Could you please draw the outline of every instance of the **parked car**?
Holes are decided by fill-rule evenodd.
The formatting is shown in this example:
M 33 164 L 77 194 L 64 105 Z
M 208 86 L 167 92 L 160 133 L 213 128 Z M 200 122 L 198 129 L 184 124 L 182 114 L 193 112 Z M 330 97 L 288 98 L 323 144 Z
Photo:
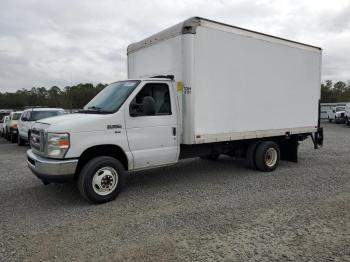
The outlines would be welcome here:
M 345 121 L 345 106 L 336 106 L 329 110 L 327 110 L 327 117 L 329 122 L 335 121 L 335 123 L 344 123 Z
M 11 110 L 3 109 L 1 109 L 0 112 L 0 123 L 4 122 L 3 121 L 3 119 L 6 115 L 7 117 L 11 112 Z
M 6 124 L 9 120 L 9 116 L 7 114 L 6 117 L 5 115 L 0 123 L 0 129 L 1 137 L 6 137 Z
M 9 116 L 9 120 L 7 122 L 5 127 L 6 131 L 6 139 L 9 140 L 13 143 L 15 143 L 17 140 L 18 131 L 17 126 L 18 121 L 22 114 L 22 111 L 17 111 L 15 112 L 11 112 Z
M 320 116 L 317 105 L 320 98 L 321 52 L 320 48 L 266 35 L 200 18 L 192 18 L 128 47 L 128 80 L 115 82 L 106 87 L 78 113 L 40 120 L 34 124 L 30 141 L 31 149 L 27 151 L 27 162 L 30 169 L 44 184 L 76 179 L 81 195 L 93 203 L 102 203 L 114 199 L 123 188 L 127 172 L 160 167 L 176 164 L 182 159 L 197 157 L 216 159 L 222 154 L 234 157 L 245 157 L 251 168 L 270 173 L 278 167 L 280 159 L 297 163 L 299 142 L 311 136 L 315 148 L 323 144 L 323 129 L 319 126 Z M 298 111 L 293 104 L 286 101 L 298 101 Z
M 62 115 L 66 112 L 61 108 L 39 108 L 35 107 L 37 108 L 31 108 L 24 110 L 22 115 L 18 122 L 17 127 L 18 125 L 18 138 L 17 142 L 20 146 L 25 144 L 25 142 L 29 141 L 32 127 L 36 120 L 37 121 L 45 118 Z
M 347 103 L 345 107 L 345 121 L 346 125 L 350 126 L 350 103 Z

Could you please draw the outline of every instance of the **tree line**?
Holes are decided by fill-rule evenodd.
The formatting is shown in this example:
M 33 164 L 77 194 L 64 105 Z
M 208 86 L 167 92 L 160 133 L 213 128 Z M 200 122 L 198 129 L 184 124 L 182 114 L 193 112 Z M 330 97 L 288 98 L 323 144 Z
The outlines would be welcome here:
M 85 105 L 98 93 L 107 85 L 101 83 L 94 85 L 90 83 L 85 83 L 72 86 L 67 86 L 61 89 L 57 86 L 53 86 L 48 89 L 44 87 L 34 87 L 30 89 L 22 89 L 12 93 L 10 92 L 0 93 L 0 108 L 17 109 L 22 109 L 27 106 L 36 106 L 59 107 L 66 109 L 77 109 L 81 108 Z M 327 80 L 321 84 L 321 102 L 350 102 L 350 82 L 347 84 L 341 81 L 334 83 L 330 80 Z
M 348 86 L 345 82 L 339 81 L 333 84 L 334 83 L 330 80 L 326 80 L 325 82 L 321 84 L 321 102 L 350 102 L 350 82 L 348 82 Z
M 101 83 L 94 85 L 90 83 L 83 84 L 79 84 L 74 86 L 67 86 L 61 89 L 57 86 L 53 86 L 47 90 L 45 87 L 34 87 L 30 89 L 22 89 L 17 91 L 13 93 L 8 92 L 2 93 L 0 91 L 0 108 L 15 109 L 22 109 L 28 106 L 60 107 L 66 109 L 80 109 L 85 105 L 97 94 L 107 85 Z

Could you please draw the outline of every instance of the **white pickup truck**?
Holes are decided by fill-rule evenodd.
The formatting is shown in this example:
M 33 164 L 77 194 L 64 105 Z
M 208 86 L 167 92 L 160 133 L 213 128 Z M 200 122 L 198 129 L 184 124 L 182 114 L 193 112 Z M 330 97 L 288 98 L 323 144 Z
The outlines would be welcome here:
M 122 189 L 128 172 L 176 164 L 181 159 L 197 157 L 216 159 L 221 155 L 246 158 L 250 167 L 263 171 L 274 171 L 281 160 L 297 162 L 299 142 L 311 136 L 315 148 L 323 142 L 323 131 L 319 124 L 320 73 L 321 53 L 320 48 L 195 17 L 185 21 L 128 47 L 128 80 L 115 82 L 106 87 L 78 113 L 40 120 L 35 123 L 31 135 L 31 150 L 27 151 L 28 166 L 44 183 L 77 180 L 80 193 L 91 202 L 100 203 L 113 200 Z M 299 111 L 294 109 L 297 102 Z
M 329 110 L 327 110 L 327 115 L 329 123 L 330 122 L 334 121 L 336 123 L 344 123 L 346 121 L 345 116 L 345 106 L 336 106 Z
M 347 103 L 345 106 L 345 124 L 348 126 L 350 126 L 350 103 Z

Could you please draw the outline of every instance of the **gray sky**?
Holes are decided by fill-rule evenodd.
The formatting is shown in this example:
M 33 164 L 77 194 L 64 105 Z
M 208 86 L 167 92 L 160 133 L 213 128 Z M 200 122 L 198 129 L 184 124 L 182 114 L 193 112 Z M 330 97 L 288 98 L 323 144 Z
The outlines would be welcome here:
M 192 16 L 198 16 L 314 45 L 323 47 L 323 80 L 327 79 L 347 81 L 350 77 L 350 0 L 302 0 L 298 1 L 270 0 L 243 0 L 239 1 L 213 0 L 196 0 L 192 1 L 176 0 L 121 1 L 113 0 L 40 0 L 1 0 L 0 17 L 0 92 L 40 86 L 50 87 L 56 85 L 63 87 L 72 84 L 89 82 L 96 83 L 100 82 L 107 83 L 126 78 L 126 48 L 129 43 L 137 41 Z

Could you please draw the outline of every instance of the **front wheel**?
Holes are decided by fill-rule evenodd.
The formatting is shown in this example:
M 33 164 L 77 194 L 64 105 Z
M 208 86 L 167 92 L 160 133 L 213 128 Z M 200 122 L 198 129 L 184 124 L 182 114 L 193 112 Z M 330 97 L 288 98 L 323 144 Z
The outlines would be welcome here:
M 280 158 L 280 151 L 279 147 L 275 142 L 271 141 L 265 141 L 258 145 L 255 155 L 256 166 L 258 170 L 266 172 L 270 172 L 274 170 L 278 167 Z
M 347 117 L 345 121 L 346 125 L 349 126 L 350 126 L 350 121 L 348 117 Z
M 79 178 L 78 184 L 79 190 L 83 197 L 89 201 L 93 203 L 103 203 L 108 202 L 116 198 L 116 197 L 122 189 L 125 183 L 126 177 L 126 172 L 122 164 L 117 159 L 107 156 L 100 156 L 94 158 L 87 162 L 80 173 Z

